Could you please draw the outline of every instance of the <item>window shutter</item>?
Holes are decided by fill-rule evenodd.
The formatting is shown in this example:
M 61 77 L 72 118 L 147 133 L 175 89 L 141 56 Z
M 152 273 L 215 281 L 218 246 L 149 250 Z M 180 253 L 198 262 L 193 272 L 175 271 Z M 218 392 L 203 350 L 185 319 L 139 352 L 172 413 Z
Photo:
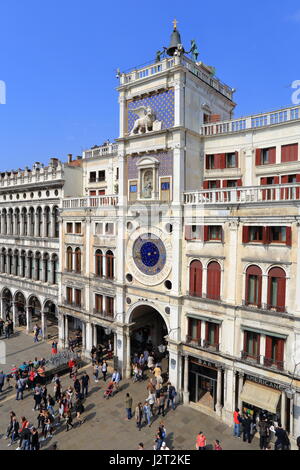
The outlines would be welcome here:
M 255 162 L 256 166 L 261 165 L 261 149 L 256 149 L 256 160 Z
M 188 320 L 188 336 L 190 336 L 191 338 L 192 334 L 192 321 L 189 317 Z
M 273 147 L 269 149 L 269 163 L 271 164 L 275 164 L 276 162 L 276 147 Z
M 277 340 L 276 357 L 276 361 L 283 362 L 284 358 L 284 339 L 279 339 Z
M 203 189 L 208 189 L 209 187 L 209 182 L 210 181 L 206 180 L 204 181 L 203 182 Z
M 217 188 L 220 188 L 221 186 L 221 180 L 216 180 L 216 184 Z
M 225 169 L 226 165 L 226 154 L 224 153 L 225 154 L 220 154 L 220 169 Z
M 209 235 L 208 237 L 209 233 L 209 228 L 206 224 L 204 227 L 204 241 L 208 241 Z
M 298 144 L 291 144 L 289 145 L 283 145 L 281 148 L 281 162 L 296 161 L 298 160 Z
M 195 268 L 193 263 L 190 264 L 189 275 L 190 276 L 189 283 L 189 293 L 192 297 L 194 295 L 195 291 Z
M 267 359 L 271 359 L 272 357 L 272 337 L 268 336 L 266 336 L 266 343 L 265 356 Z
M 285 299 L 286 283 L 286 279 L 283 277 L 277 278 L 278 280 L 278 284 L 277 303 L 277 307 L 278 311 L 283 312 L 285 311 Z
M 201 320 L 197 320 L 197 340 L 201 339 Z
M 206 169 L 209 169 L 209 155 L 206 155 Z
M 291 231 L 291 227 L 286 227 L 286 244 L 287 246 L 291 246 L 291 235 L 292 237 Z
M 299 183 L 300 181 L 300 174 L 297 174 L 296 177 L 296 182 Z
M 249 241 L 249 227 L 247 226 L 243 226 L 242 238 L 242 242 L 244 243 L 248 243 Z
M 242 179 L 238 179 L 237 182 L 237 186 L 242 186 Z
M 258 276 L 258 304 L 258 308 L 261 308 L 262 289 L 262 276 L 260 273 Z
M 205 340 L 208 341 L 209 337 L 209 322 L 206 321 L 205 324 Z
M 192 238 L 192 226 L 190 225 L 186 226 L 185 227 L 185 240 L 191 240 Z
M 288 175 L 285 175 L 281 177 L 281 183 L 283 184 L 287 184 L 288 182 Z
M 263 227 L 263 244 L 269 244 L 271 240 L 270 239 L 270 233 L 271 227 Z
M 225 189 L 227 186 L 227 180 L 223 180 L 222 184 Z
M 217 323 L 215 326 L 215 337 L 214 341 L 215 345 L 218 345 L 219 343 L 219 326 Z
M 262 179 L 261 177 L 261 185 L 267 185 L 267 178 L 263 177 Z
M 202 297 L 202 265 L 200 261 L 195 264 L 194 277 L 194 287 L 195 293 L 197 297 Z
M 243 351 L 246 352 L 247 350 L 247 331 L 244 330 L 243 339 Z
M 279 184 L 279 176 L 274 176 L 274 184 Z
M 236 168 L 239 168 L 239 153 L 237 150 L 235 153 L 236 164 Z

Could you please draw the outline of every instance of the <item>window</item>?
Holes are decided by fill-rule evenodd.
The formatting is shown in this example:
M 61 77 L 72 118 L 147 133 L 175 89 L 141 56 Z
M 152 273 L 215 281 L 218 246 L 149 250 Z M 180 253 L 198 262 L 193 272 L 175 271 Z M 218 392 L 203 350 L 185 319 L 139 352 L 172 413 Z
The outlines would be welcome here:
M 80 222 L 76 222 L 75 225 L 75 233 L 77 234 L 81 234 L 81 224 Z
M 276 147 L 272 147 L 270 148 L 256 149 L 256 166 L 262 165 L 275 164 L 276 162 Z
M 103 224 L 101 223 L 95 223 L 95 234 L 98 235 L 102 235 L 103 233 Z
M 71 223 L 67 223 L 66 226 L 66 232 L 68 233 L 72 233 L 73 231 L 73 224 Z
M 276 310 L 278 312 L 285 312 L 285 305 L 286 283 L 285 271 L 281 268 L 271 268 L 268 274 L 268 309 Z
M 207 155 L 206 158 L 206 169 L 214 169 L 215 167 L 215 160 L 214 155 Z
M 80 273 L 81 271 L 81 252 L 80 248 L 76 248 L 75 251 L 75 272 Z
M 95 294 L 95 311 L 98 313 L 103 313 L 103 296 L 99 294 Z
M 192 318 L 188 318 L 188 339 L 187 337 L 188 342 L 191 341 L 200 341 L 201 337 L 201 320 L 194 319 Z
M 235 153 L 227 153 L 226 156 L 226 168 L 236 168 L 237 166 L 237 152 L 233 152 Z
M 113 279 L 114 277 L 114 256 L 111 250 L 110 250 L 106 252 L 106 278 L 109 279 Z
M 227 180 L 227 182 L 226 186 L 229 188 L 233 187 L 237 187 L 238 185 L 238 180 Z
M 221 241 L 222 239 L 222 226 L 205 226 L 204 229 L 204 241 Z
M 98 181 L 101 182 L 105 181 L 105 170 L 100 170 L 102 171 L 98 171 Z
M 112 297 L 106 297 L 106 313 L 111 316 L 113 317 L 114 313 L 114 298 Z
M 257 266 L 248 266 L 246 273 L 246 284 L 245 295 L 246 305 L 251 305 L 259 307 L 261 306 L 261 302 L 262 280 L 262 273 L 261 269 Z
M 207 268 L 207 288 L 206 297 L 212 299 L 219 300 L 220 298 L 221 276 L 221 270 L 220 266 L 218 262 L 214 261 L 210 262 Z
M 113 235 L 114 231 L 114 224 L 112 223 L 106 223 L 105 226 L 105 233 L 108 235 Z
M 90 172 L 89 177 L 89 182 L 96 182 L 96 172 L 94 171 L 92 172 Z
M 284 356 L 284 339 L 279 338 L 270 336 L 266 336 L 266 341 L 265 360 L 264 362 L 267 367 L 273 366 L 273 365 L 282 370 L 284 367 L 284 362 L 283 364 Z
M 289 145 L 283 145 L 281 148 L 281 162 L 297 161 L 298 159 L 298 144 L 291 144 Z
M 103 275 L 103 255 L 102 251 L 98 249 L 95 254 L 95 275 L 98 276 L 102 277 Z
M 81 306 L 81 290 L 79 289 L 75 289 L 75 305 L 77 306 Z
M 248 242 L 268 244 L 273 243 L 280 243 L 285 244 L 290 247 L 292 243 L 292 236 L 291 227 L 281 226 L 277 227 L 273 227 L 243 226 L 243 243 L 250 243 Z
M 190 278 L 189 291 L 189 295 L 198 297 L 202 297 L 202 264 L 199 260 L 195 260 L 191 262 L 189 272 Z
M 71 287 L 67 287 L 66 290 L 67 299 L 67 303 L 72 304 L 73 296 L 73 289 Z
M 72 271 L 73 267 L 73 254 L 72 249 L 73 248 L 69 247 L 67 249 L 67 271 Z
M 282 243 L 286 243 L 286 227 L 269 227 L 270 239 L 270 243 L 275 242 Z
M 119 169 L 117 166 L 116 171 L 116 180 L 120 179 L 119 178 Z
M 205 345 L 206 347 L 211 346 L 217 348 L 218 348 L 219 344 L 219 325 L 215 323 L 211 322 L 206 322 L 205 325 Z
M 130 187 L 130 192 L 133 193 L 137 192 L 137 185 L 135 184 L 131 184 Z
M 262 242 L 263 240 L 263 227 L 255 226 L 253 227 L 249 227 L 249 241 L 254 242 Z
M 255 332 L 248 331 L 244 331 L 244 347 L 242 355 L 249 358 L 254 359 L 258 362 L 259 362 L 260 356 L 260 334 Z
M 138 183 L 136 180 L 131 180 L 129 186 L 129 200 L 131 201 L 135 201 L 137 199 Z
M 206 169 L 224 169 L 226 165 L 226 155 L 225 153 L 223 154 L 212 154 L 206 155 Z

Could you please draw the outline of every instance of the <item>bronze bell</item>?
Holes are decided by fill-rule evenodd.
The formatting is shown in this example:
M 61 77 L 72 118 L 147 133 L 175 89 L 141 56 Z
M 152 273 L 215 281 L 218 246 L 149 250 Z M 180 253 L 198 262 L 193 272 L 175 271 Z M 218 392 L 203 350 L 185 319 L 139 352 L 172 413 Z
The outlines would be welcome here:
M 171 35 L 171 38 L 169 46 L 167 49 L 167 53 L 169 56 L 173 56 L 179 44 L 183 44 L 181 42 L 181 38 L 179 32 L 176 30 L 178 29 L 174 29 Z

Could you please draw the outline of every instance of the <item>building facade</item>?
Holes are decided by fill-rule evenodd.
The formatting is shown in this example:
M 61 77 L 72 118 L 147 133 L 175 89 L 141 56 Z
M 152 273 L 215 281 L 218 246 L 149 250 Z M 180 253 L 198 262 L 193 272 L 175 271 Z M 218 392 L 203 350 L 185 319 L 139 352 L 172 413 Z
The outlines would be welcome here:
M 50 207 L 43 194 L 26 201 L 26 214 L 43 206 L 44 222 L 37 221 L 34 230 L 27 221 L 27 235 L 6 236 L 12 222 L 1 222 L 1 242 L 5 250 L 40 250 L 39 260 L 52 259 L 53 253 L 59 257 L 59 278 L 52 274 L 39 274 L 41 264 L 27 264 L 27 272 L 21 262 L 1 261 L 3 288 L 7 288 L 7 272 L 12 279 L 11 302 L 23 287 L 26 308 L 30 307 L 30 296 L 40 294 L 40 304 L 58 298 L 58 322 L 60 347 L 66 346 L 72 331 L 81 329 L 83 351 L 88 356 L 93 345 L 111 339 L 122 375 L 130 376 L 131 360 L 140 331 L 146 331 L 155 346 L 167 341 L 170 380 L 180 392 L 184 402 L 230 424 L 236 406 L 255 415 L 264 409 L 288 430 L 292 439 L 300 433 L 300 354 L 299 347 L 300 295 L 298 287 L 300 279 L 300 170 L 299 143 L 300 106 L 238 119 L 233 119 L 233 90 L 215 77 L 212 68 L 185 55 L 175 25 L 168 57 L 158 57 L 154 64 L 119 75 L 120 134 L 115 143 L 92 148 L 84 152 L 82 158 L 59 166 L 64 175 L 58 179 L 59 192 Z M 4 200 L 2 194 L 16 194 L 16 186 L 11 191 L 7 182 L 1 190 L 1 214 L 22 213 L 23 209 L 17 201 Z M 60 237 L 46 237 L 56 228 L 55 216 L 51 225 L 47 214 L 55 214 L 53 206 L 59 207 Z M 16 269 L 34 274 L 28 280 L 14 275 Z M 45 181 L 33 183 L 37 190 L 45 191 Z M 2 314 L 6 294 L 2 289 Z M 50 286 L 49 279 L 58 281 Z

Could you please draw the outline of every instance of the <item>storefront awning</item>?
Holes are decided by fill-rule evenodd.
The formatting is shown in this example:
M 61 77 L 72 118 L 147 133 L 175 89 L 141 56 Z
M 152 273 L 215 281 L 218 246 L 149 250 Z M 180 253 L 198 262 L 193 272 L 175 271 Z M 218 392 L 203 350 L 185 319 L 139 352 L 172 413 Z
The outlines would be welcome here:
M 243 402 L 247 403 L 272 413 L 276 413 L 278 403 L 282 392 L 250 381 L 246 381 L 243 387 L 240 397 Z

